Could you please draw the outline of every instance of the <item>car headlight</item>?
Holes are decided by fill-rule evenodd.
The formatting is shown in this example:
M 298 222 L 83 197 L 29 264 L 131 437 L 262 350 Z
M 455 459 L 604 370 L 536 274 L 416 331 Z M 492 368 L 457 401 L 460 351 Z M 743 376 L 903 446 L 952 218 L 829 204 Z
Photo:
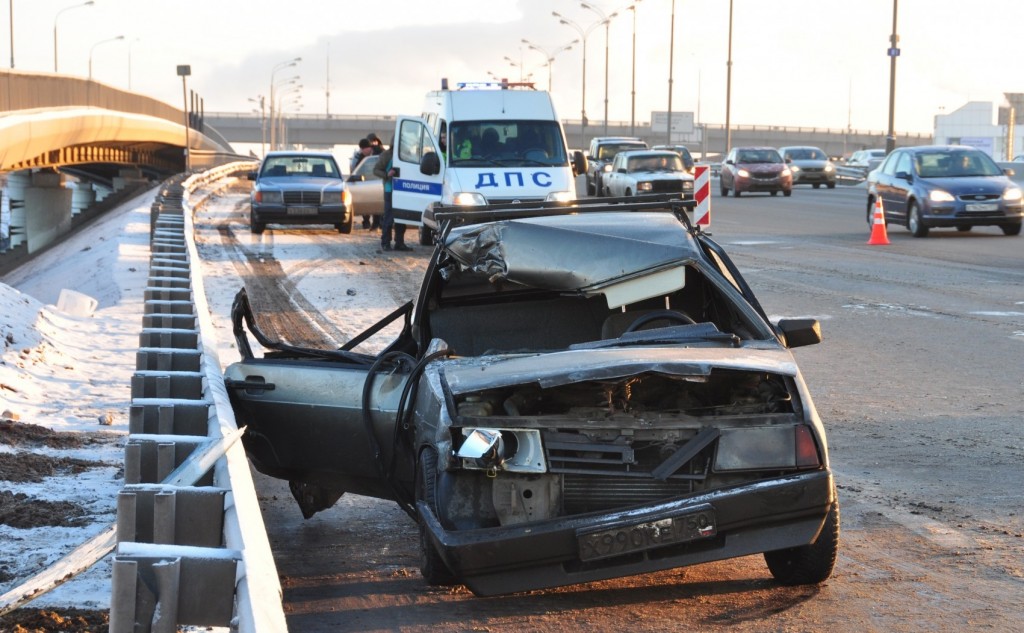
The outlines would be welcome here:
M 929 192 L 929 200 L 935 203 L 952 202 L 954 201 L 954 197 L 946 191 L 940 189 L 936 189 Z
M 743 471 L 769 469 L 814 469 L 822 466 L 816 442 L 809 426 L 799 424 L 793 426 L 749 427 L 724 429 L 719 439 L 714 464 L 714 472 Z
M 832 163 L 827 163 L 824 168 L 825 173 L 833 172 L 835 169 L 834 165 L 830 164 Z
M 784 168 L 780 173 L 781 176 L 789 176 L 793 173 L 792 172 L 790 168 Z M 796 168 L 794 169 L 798 169 L 800 168 Z
M 788 168 L 792 171 L 790 172 L 796 173 L 800 171 L 800 167 L 795 165 Z
M 257 190 L 254 195 L 254 201 L 258 203 L 271 204 L 282 204 L 283 200 L 283 193 L 280 191 L 273 191 Z
M 453 195 L 453 205 L 458 206 L 479 206 L 488 204 L 486 198 L 481 194 L 473 192 L 460 192 Z
M 349 193 L 344 190 L 327 190 L 322 192 L 321 200 L 323 204 L 332 204 L 334 205 L 343 203 L 345 198 L 344 194 Z
M 612 171 L 612 167 L 611 163 L 606 163 L 608 164 L 604 164 L 601 168 L 602 171 L 606 172 L 610 172 Z
M 573 192 L 567 191 L 558 191 L 547 194 L 546 201 L 551 202 L 571 202 L 575 200 L 575 196 Z
M 546 461 L 539 429 L 530 429 L 462 428 L 461 446 L 456 450 L 456 457 L 461 459 L 463 468 L 477 470 L 541 473 L 546 472 Z M 458 441 L 458 437 L 453 433 L 453 440 Z
M 637 191 L 651 191 L 653 188 L 652 182 L 637 182 Z
M 1020 201 L 1022 198 L 1022 190 L 1016 187 L 1012 187 L 1007 189 L 1002 196 L 1003 200 L 1008 202 L 1015 201 Z
M 694 187 L 694 181 L 690 180 L 684 180 L 683 183 L 682 187 L 684 191 L 693 191 Z
M 745 178 L 749 178 L 750 177 L 750 173 L 745 169 L 741 169 L 737 170 L 737 176 Z

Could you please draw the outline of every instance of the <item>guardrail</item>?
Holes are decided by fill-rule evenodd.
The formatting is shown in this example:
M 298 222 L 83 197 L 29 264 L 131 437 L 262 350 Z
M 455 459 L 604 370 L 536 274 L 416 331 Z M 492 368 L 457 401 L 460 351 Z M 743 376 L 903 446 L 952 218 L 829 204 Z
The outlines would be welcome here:
M 196 190 L 232 174 L 251 169 L 251 162 L 223 165 L 182 180 L 180 176 L 168 181 L 151 208 L 151 261 L 140 342 L 133 379 L 128 438 L 125 450 L 125 483 L 117 502 L 117 546 L 113 564 L 110 633 L 174 632 L 182 625 L 224 627 L 245 633 L 276 633 L 287 630 L 281 603 L 281 590 L 243 447 L 224 438 L 237 438 L 236 424 L 223 381 L 201 275 L 193 274 L 190 263 L 197 260 L 189 197 Z M 225 451 L 212 468 L 196 468 L 191 479 L 180 474 L 201 451 L 212 452 L 211 446 Z

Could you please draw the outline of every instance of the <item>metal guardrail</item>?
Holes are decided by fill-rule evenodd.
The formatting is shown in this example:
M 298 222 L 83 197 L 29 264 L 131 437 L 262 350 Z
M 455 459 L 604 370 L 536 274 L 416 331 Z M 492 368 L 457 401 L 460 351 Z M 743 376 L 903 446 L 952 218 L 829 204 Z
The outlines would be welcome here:
M 113 567 L 110 633 L 174 632 L 182 625 L 224 627 L 245 633 L 277 633 L 287 630 L 281 602 L 281 590 L 243 447 L 235 443 L 191 486 L 160 483 L 202 447 L 236 433 L 236 424 L 223 381 L 201 275 L 193 274 L 190 264 L 197 259 L 189 200 L 192 191 L 232 174 L 251 169 L 251 162 L 228 164 L 184 179 L 170 179 L 151 207 L 151 252 L 149 284 L 145 292 L 145 312 L 132 390 L 128 441 L 125 450 L 125 484 L 117 503 L 117 546 Z

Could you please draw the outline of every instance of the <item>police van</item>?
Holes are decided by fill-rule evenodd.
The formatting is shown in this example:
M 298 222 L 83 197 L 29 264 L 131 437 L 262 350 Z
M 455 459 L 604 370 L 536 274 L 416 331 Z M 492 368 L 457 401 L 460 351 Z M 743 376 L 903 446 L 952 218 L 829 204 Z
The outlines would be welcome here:
M 393 209 L 396 222 L 419 226 L 420 244 L 431 245 L 437 226 L 431 211 L 437 205 L 479 205 L 522 201 L 571 201 L 576 199 L 575 176 L 586 172 L 586 161 L 581 151 L 569 156 L 564 133 L 549 93 L 532 89 L 532 85 L 503 82 L 460 83 L 452 90 L 443 79 L 441 90 L 428 92 L 421 117 L 401 116 L 397 118 L 393 147 L 393 166 L 399 171 L 393 182 Z

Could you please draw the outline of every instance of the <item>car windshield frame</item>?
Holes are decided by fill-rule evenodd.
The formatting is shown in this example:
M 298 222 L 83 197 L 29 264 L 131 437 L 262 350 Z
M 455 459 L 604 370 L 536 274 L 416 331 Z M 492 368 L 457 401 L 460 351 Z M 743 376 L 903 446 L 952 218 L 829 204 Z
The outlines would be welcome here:
M 986 154 L 979 149 L 959 149 L 921 150 L 914 152 L 913 160 L 915 172 L 922 178 L 996 177 L 1005 175 L 1003 170 Z
M 736 154 L 735 162 L 739 164 L 754 164 L 758 163 L 771 164 L 775 164 L 784 162 L 780 154 L 775 149 L 746 149 L 742 150 L 738 150 Z
M 449 165 L 463 167 L 483 167 L 497 165 L 542 166 L 546 167 L 567 166 L 569 162 L 561 129 L 556 121 L 523 119 L 519 120 L 468 120 L 451 122 L 449 128 L 450 143 L 449 156 Z
M 342 179 L 342 173 L 333 157 L 320 155 L 287 154 L 267 156 L 264 161 L 260 171 L 260 178 L 270 177 L 271 178 L 294 177 Z M 319 168 L 323 168 L 323 173 L 317 173 Z

